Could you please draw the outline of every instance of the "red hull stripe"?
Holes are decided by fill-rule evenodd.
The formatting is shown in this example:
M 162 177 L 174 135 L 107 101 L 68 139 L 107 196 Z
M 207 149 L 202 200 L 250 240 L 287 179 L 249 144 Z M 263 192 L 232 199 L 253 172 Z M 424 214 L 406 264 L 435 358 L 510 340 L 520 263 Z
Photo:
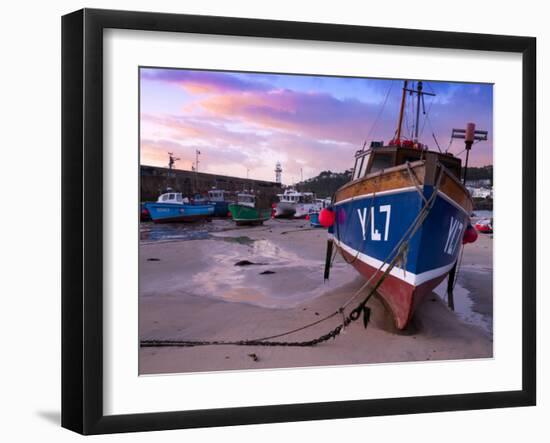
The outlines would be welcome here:
M 404 329 L 412 317 L 415 309 L 426 296 L 445 278 L 446 274 L 440 276 L 416 286 L 409 284 L 393 275 L 389 274 L 382 283 L 377 291 L 386 307 L 392 314 L 396 328 L 400 329 Z M 354 260 L 355 255 L 350 254 L 341 248 L 340 251 L 348 261 L 353 262 L 353 265 L 359 273 L 368 279 L 376 273 L 378 274 L 373 280 L 373 285 L 375 284 L 376 278 L 382 275 L 383 271 L 377 272 L 378 267 L 374 267 L 360 260 Z
M 418 274 L 407 271 L 401 268 L 395 267 L 390 271 L 390 275 L 412 286 L 418 286 L 429 281 L 446 275 L 454 265 L 454 262 L 445 266 L 437 268 Z M 334 243 L 341 249 L 357 261 L 360 261 L 376 269 L 378 269 L 383 263 L 383 262 L 373 257 L 369 256 L 354 249 L 332 236 Z M 383 273 L 387 269 L 388 265 L 386 264 L 381 269 Z

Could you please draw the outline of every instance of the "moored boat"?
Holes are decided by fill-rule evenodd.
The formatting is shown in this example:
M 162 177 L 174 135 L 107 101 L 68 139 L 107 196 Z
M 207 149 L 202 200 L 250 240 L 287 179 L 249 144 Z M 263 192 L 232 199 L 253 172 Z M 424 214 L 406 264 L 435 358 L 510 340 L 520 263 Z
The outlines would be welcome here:
M 283 194 L 278 194 L 279 200 L 275 207 L 275 217 L 288 218 L 301 218 L 307 216 L 312 209 L 318 209 L 318 205 L 315 200 L 315 195 L 310 192 L 300 192 L 294 189 L 286 189 Z
M 228 192 L 223 190 L 213 189 L 208 192 L 208 203 L 214 205 L 214 216 L 219 217 L 227 217 L 229 212 L 229 205 L 230 203 L 227 199 Z
M 493 223 L 492 219 L 481 219 L 476 222 L 474 226 L 477 231 L 481 233 L 493 233 Z
M 319 221 L 319 212 L 317 211 L 316 212 L 312 212 L 306 217 L 309 219 L 311 227 L 322 227 L 322 226 Z
M 150 214 L 148 210 L 145 205 L 145 203 L 141 203 L 140 206 L 140 220 L 141 222 L 150 221 L 151 219 Z
M 382 280 L 377 292 L 384 304 L 391 313 L 396 327 L 401 330 L 408 325 L 417 306 L 448 274 L 456 264 L 465 231 L 469 225 L 473 204 L 470 194 L 460 179 L 462 170 L 461 160 L 450 154 L 429 150 L 416 139 L 408 140 L 401 137 L 401 127 L 406 94 L 410 92 L 405 81 L 398 127 L 397 136 L 386 145 L 380 142 L 372 142 L 370 148 L 364 148 L 356 152 L 352 180 L 337 190 L 333 199 L 334 221 L 328 232 L 331 240 L 345 260 L 374 285 L 382 276 L 392 261 L 396 260 L 397 264 Z M 415 93 L 422 94 L 421 81 Z M 466 142 L 474 135 L 471 127 L 472 134 L 466 134 Z
M 237 194 L 237 203 L 231 203 L 227 206 L 230 212 L 233 220 L 235 221 L 237 225 L 247 225 L 262 224 L 271 217 L 271 209 L 269 206 L 265 207 L 258 202 L 256 195 L 244 192 Z
M 208 204 L 190 203 L 188 199 L 183 197 L 181 193 L 173 192 L 166 192 L 159 196 L 157 202 L 149 202 L 144 205 L 149 213 L 152 220 L 156 223 L 181 222 L 190 222 L 207 218 L 212 216 L 214 212 L 214 205 Z

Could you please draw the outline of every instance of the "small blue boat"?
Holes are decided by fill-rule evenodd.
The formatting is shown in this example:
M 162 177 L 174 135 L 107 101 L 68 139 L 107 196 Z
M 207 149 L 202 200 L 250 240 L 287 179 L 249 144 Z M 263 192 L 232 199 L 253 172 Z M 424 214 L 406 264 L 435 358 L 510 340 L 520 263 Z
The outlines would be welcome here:
M 214 205 L 214 216 L 219 217 L 226 217 L 231 214 L 229 214 L 229 204 L 233 202 L 226 200 L 227 191 L 215 189 L 211 189 L 213 190 L 208 191 L 208 203 Z
M 190 222 L 203 219 L 210 217 L 214 214 L 214 205 L 210 204 L 206 204 L 190 203 L 187 198 L 183 198 L 181 193 L 172 192 L 168 192 L 161 195 L 156 203 L 145 203 L 145 207 L 148 211 L 153 222 L 157 223 L 180 222 Z
M 319 212 L 316 211 L 309 214 L 309 220 L 312 227 L 322 227 L 322 226 L 319 222 Z
M 308 215 L 311 226 L 316 228 L 319 227 L 324 227 L 320 224 L 319 219 L 319 214 L 322 209 L 330 206 L 331 202 L 331 199 L 317 199 L 317 205 L 316 209 L 310 211 Z
M 196 205 L 214 205 L 214 210 L 213 217 L 227 217 L 229 214 L 229 208 L 230 201 L 226 201 L 225 195 L 229 192 L 222 190 L 218 190 L 214 188 L 208 192 L 208 197 L 206 198 L 200 194 L 195 194 L 192 199 L 191 204 Z

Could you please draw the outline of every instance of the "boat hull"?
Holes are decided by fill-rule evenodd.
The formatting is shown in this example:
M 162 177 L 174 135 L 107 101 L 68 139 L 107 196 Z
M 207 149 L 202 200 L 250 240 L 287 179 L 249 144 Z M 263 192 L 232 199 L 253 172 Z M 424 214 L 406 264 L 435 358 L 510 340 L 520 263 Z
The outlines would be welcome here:
M 313 203 L 297 203 L 295 209 L 294 218 L 303 218 L 307 215 L 312 211 L 318 210 L 320 209 L 320 205 Z
M 280 202 L 276 204 L 275 211 L 275 217 L 280 218 L 293 218 L 296 212 L 296 204 L 294 203 L 284 202 Z
M 309 213 L 309 218 L 310 224 L 312 227 L 319 228 L 324 227 L 320 224 L 319 219 L 319 212 L 313 212 Z
M 401 330 L 406 328 L 413 316 L 416 307 L 446 278 L 449 269 L 437 276 L 421 283 L 417 285 L 409 283 L 395 275 L 389 274 L 387 275 L 377 291 L 385 307 L 391 314 L 396 328 Z M 340 244 L 339 251 L 346 261 L 352 264 L 357 271 L 367 279 L 372 278 L 373 285 L 383 275 L 383 271 L 361 259 L 355 259 L 356 253 L 351 253 Z M 403 272 L 400 268 L 399 271 Z
M 150 221 L 151 219 L 150 214 L 144 203 L 141 203 L 140 206 L 140 221 L 143 222 Z
M 407 176 L 399 175 L 387 181 L 386 189 L 372 192 L 367 183 L 359 183 L 344 192 L 338 192 L 334 208 L 336 212 L 335 223 L 329 231 L 336 246 L 345 260 L 367 279 L 373 277 L 372 286 L 387 268 L 387 264 L 394 259 L 401 240 L 433 193 L 437 192 L 433 205 L 426 218 L 412 237 L 404 254 L 380 285 L 377 291 L 385 305 L 392 313 L 395 325 L 399 329 L 404 329 L 412 318 L 415 309 L 425 297 L 445 278 L 456 262 L 462 243 L 464 232 L 468 224 L 472 205 L 467 192 L 456 181 L 449 179 L 443 181 L 439 191 L 430 185 L 413 186 Z
M 194 204 L 178 204 L 156 203 L 147 203 L 145 206 L 148 211 L 153 222 L 158 223 L 185 222 L 191 222 L 205 219 L 212 216 L 214 213 L 214 206 L 209 204 L 202 205 Z
M 275 211 L 275 217 L 286 218 L 303 218 L 309 214 L 313 210 L 319 210 L 320 205 L 313 203 L 298 203 L 284 202 L 280 202 L 276 204 Z
M 474 227 L 477 231 L 481 233 L 485 233 L 490 234 L 488 233 L 493 233 L 492 223 L 484 222 L 486 223 L 481 222 L 477 222 Z
M 210 201 L 209 203 L 213 205 L 214 205 L 214 211 L 213 216 L 218 217 L 227 217 L 229 212 L 229 203 L 224 201 Z
M 261 224 L 267 220 L 271 217 L 271 208 L 262 209 L 233 203 L 234 204 L 229 204 L 228 208 L 233 220 L 235 221 L 237 225 L 246 225 Z

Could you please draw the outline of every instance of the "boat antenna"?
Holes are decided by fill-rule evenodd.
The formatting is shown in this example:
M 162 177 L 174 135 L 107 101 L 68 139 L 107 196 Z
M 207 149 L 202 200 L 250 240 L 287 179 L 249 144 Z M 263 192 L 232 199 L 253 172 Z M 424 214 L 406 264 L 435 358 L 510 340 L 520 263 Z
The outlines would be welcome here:
M 423 88 L 422 81 L 418 81 L 417 84 L 417 98 L 416 115 L 415 132 L 414 141 L 418 143 L 419 123 L 419 116 L 421 100 L 423 105 L 424 103 L 422 89 Z
M 180 160 L 180 158 L 175 158 L 173 153 L 169 152 L 168 151 L 169 159 L 169 165 L 168 165 L 170 170 L 172 170 L 175 163 L 175 162 Z
M 199 165 L 199 155 L 201 155 L 201 154 L 200 150 L 196 149 L 196 159 L 194 167 L 195 184 L 195 188 L 194 192 L 196 193 L 199 192 L 198 189 L 198 176 L 197 176 Z
M 465 141 L 466 158 L 465 162 L 463 178 L 463 183 L 465 186 L 467 179 L 467 173 L 469 158 L 469 153 L 471 148 L 475 141 L 487 141 L 488 131 L 482 130 L 476 130 L 475 127 L 476 127 L 475 123 L 468 123 L 466 129 L 457 129 L 453 128 L 451 138 L 451 140 L 455 138 L 460 139 L 464 139 Z
M 421 103 L 423 108 L 423 114 L 426 114 L 425 110 L 424 101 L 424 95 L 436 96 L 436 93 L 427 92 L 423 91 L 423 82 L 418 80 L 416 90 L 408 89 L 408 90 L 412 95 L 413 93 L 417 94 L 416 116 L 415 125 L 414 142 L 418 144 L 419 128 L 420 109 Z

